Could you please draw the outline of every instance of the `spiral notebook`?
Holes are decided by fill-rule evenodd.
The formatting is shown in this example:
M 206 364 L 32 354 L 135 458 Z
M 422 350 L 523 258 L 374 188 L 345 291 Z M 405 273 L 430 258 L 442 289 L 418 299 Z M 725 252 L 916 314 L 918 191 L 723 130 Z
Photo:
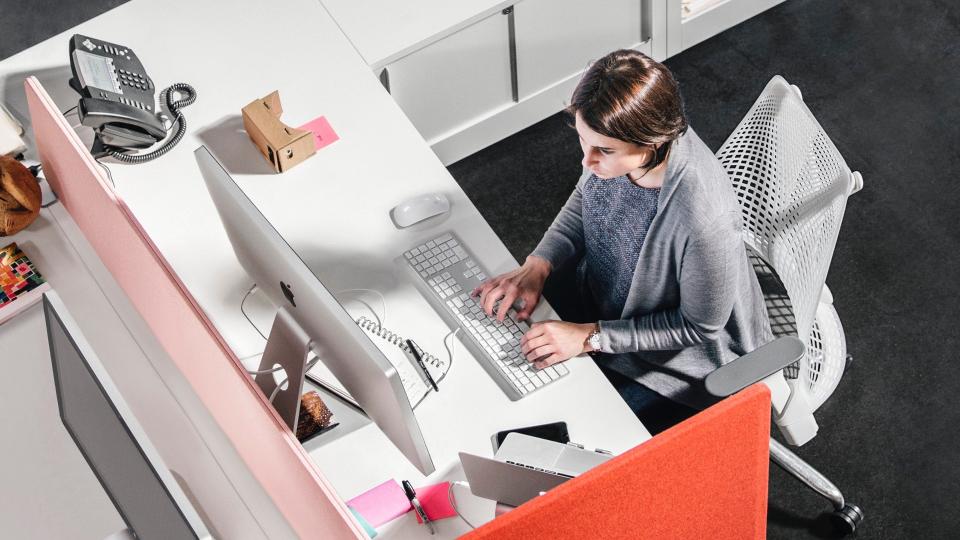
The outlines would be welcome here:
M 356 322 L 367 333 L 389 361 L 397 370 L 412 407 L 416 407 L 433 388 L 423 375 L 412 353 L 405 342 L 405 338 L 383 327 L 376 322 L 361 316 Z M 356 401 L 322 362 L 318 362 L 306 374 L 309 379 L 351 403 L 359 407 Z M 432 378 L 439 383 L 445 376 L 449 368 L 449 362 L 419 348 L 420 355 Z

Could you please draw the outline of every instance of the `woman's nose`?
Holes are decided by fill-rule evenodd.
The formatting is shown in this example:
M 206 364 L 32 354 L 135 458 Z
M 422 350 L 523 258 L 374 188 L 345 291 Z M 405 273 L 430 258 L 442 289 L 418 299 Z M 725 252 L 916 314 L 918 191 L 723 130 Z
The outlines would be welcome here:
M 589 168 L 595 164 L 599 162 L 595 155 L 592 151 L 584 152 L 584 156 L 582 162 L 583 167 Z

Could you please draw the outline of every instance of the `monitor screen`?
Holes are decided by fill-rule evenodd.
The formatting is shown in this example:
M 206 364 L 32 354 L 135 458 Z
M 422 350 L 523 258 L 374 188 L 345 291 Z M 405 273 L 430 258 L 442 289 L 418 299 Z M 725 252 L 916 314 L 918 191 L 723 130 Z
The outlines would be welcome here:
M 206 147 L 202 146 L 194 151 L 199 167 L 238 260 L 249 275 L 278 308 L 286 310 L 311 340 L 312 349 L 337 379 L 404 456 L 424 474 L 433 473 L 435 467 L 396 369 L 360 328 L 329 291 L 263 215 Z
M 160 460 L 138 425 L 131 425 L 135 420 L 114 386 L 56 297 L 48 293 L 44 298 L 44 310 L 56 391 L 62 422 L 130 530 L 140 539 L 195 539 L 200 537 L 187 519 L 153 464 Z M 173 485 L 182 506 L 186 502 L 178 486 Z M 175 482 L 169 472 L 163 469 L 168 482 Z

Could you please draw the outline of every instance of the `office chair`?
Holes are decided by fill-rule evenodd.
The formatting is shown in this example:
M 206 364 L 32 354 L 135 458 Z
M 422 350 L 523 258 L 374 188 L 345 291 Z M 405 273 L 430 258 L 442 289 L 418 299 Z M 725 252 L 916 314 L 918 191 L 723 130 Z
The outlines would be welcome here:
M 774 336 L 798 336 L 806 345 L 802 360 L 782 370 L 784 382 L 770 380 L 775 421 L 787 442 L 798 447 L 813 438 L 819 429 L 812 413 L 833 393 L 849 361 L 843 329 L 825 281 L 849 195 L 863 188 L 861 173 L 851 172 L 841 155 L 804 103 L 799 89 L 777 75 L 768 83 L 751 109 L 716 154 L 732 181 L 742 210 L 744 239 L 763 291 Z M 864 517 L 857 505 L 846 503 L 840 491 L 821 474 L 774 439 L 770 440 L 770 459 L 832 502 L 839 525 L 852 533 Z

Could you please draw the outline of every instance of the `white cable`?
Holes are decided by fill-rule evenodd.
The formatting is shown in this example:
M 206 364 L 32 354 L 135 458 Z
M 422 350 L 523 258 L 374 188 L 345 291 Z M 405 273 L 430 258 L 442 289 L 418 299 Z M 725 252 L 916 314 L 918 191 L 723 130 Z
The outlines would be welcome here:
M 256 375 L 272 373 L 282 370 L 284 366 L 278 366 L 273 368 L 262 370 L 256 371 L 258 370 L 247 370 L 247 373 L 251 375 Z
M 246 312 L 244 308 L 244 305 L 250 295 L 257 289 L 257 285 L 253 284 L 244 296 L 241 302 L 240 308 L 241 312 L 250 324 L 264 340 L 268 339 L 266 335 L 254 324 L 252 320 Z
M 451 332 L 446 335 L 443 339 L 444 346 L 448 353 L 449 362 L 446 370 L 442 372 L 442 373 L 436 382 L 439 384 L 446 376 L 452 368 L 454 357 L 452 339 L 449 345 L 447 339 L 455 335 L 462 329 L 458 327 Z
M 462 481 L 455 481 L 449 483 L 447 493 L 448 500 L 451 506 L 454 510 L 457 515 L 461 519 L 472 529 L 476 529 L 476 527 L 467 520 L 460 512 L 457 506 L 453 497 L 452 490 L 454 485 L 458 485 L 469 488 L 469 483 Z
M 116 189 L 116 185 L 112 175 L 112 173 L 107 165 L 98 159 L 94 160 L 104 169 L 111 184 Z
M 383 320 L 369 304 L 363 300 L 355 298 L 353 300 L 365 306 L 373 316 L 376 320 L 376 328 L 379 329 L 383 328 Z M 365 317 L 361 317 L 358 321 L 361 319 L 365 319 Z
M 288 382 L 288 377 L 284 377 L 278 384 L 277 386 L 271 394 L 269 398 L 269 402 L 272 403 L 277 394 L 280 392 L 284 384 Z M 309 371 L 321 358 L 317 357 L 312 360 L 308 362 L 304 371 L 305 372 Z
M 378 320 L 382 327 L 386 322 L 386 303 L 384 295 L 379 291 L 373 289 L 359 288 L 354 289 L 351 289 L 340 291 L 336 294 L 340 294 L 354 292 L 371 292 L 375 294 L 380 298 L 383 316 L 382 317 L 378 316 L 374 310 L 362 300 L 356 299 L 355 300 L 362 303 L 367 306 Z

